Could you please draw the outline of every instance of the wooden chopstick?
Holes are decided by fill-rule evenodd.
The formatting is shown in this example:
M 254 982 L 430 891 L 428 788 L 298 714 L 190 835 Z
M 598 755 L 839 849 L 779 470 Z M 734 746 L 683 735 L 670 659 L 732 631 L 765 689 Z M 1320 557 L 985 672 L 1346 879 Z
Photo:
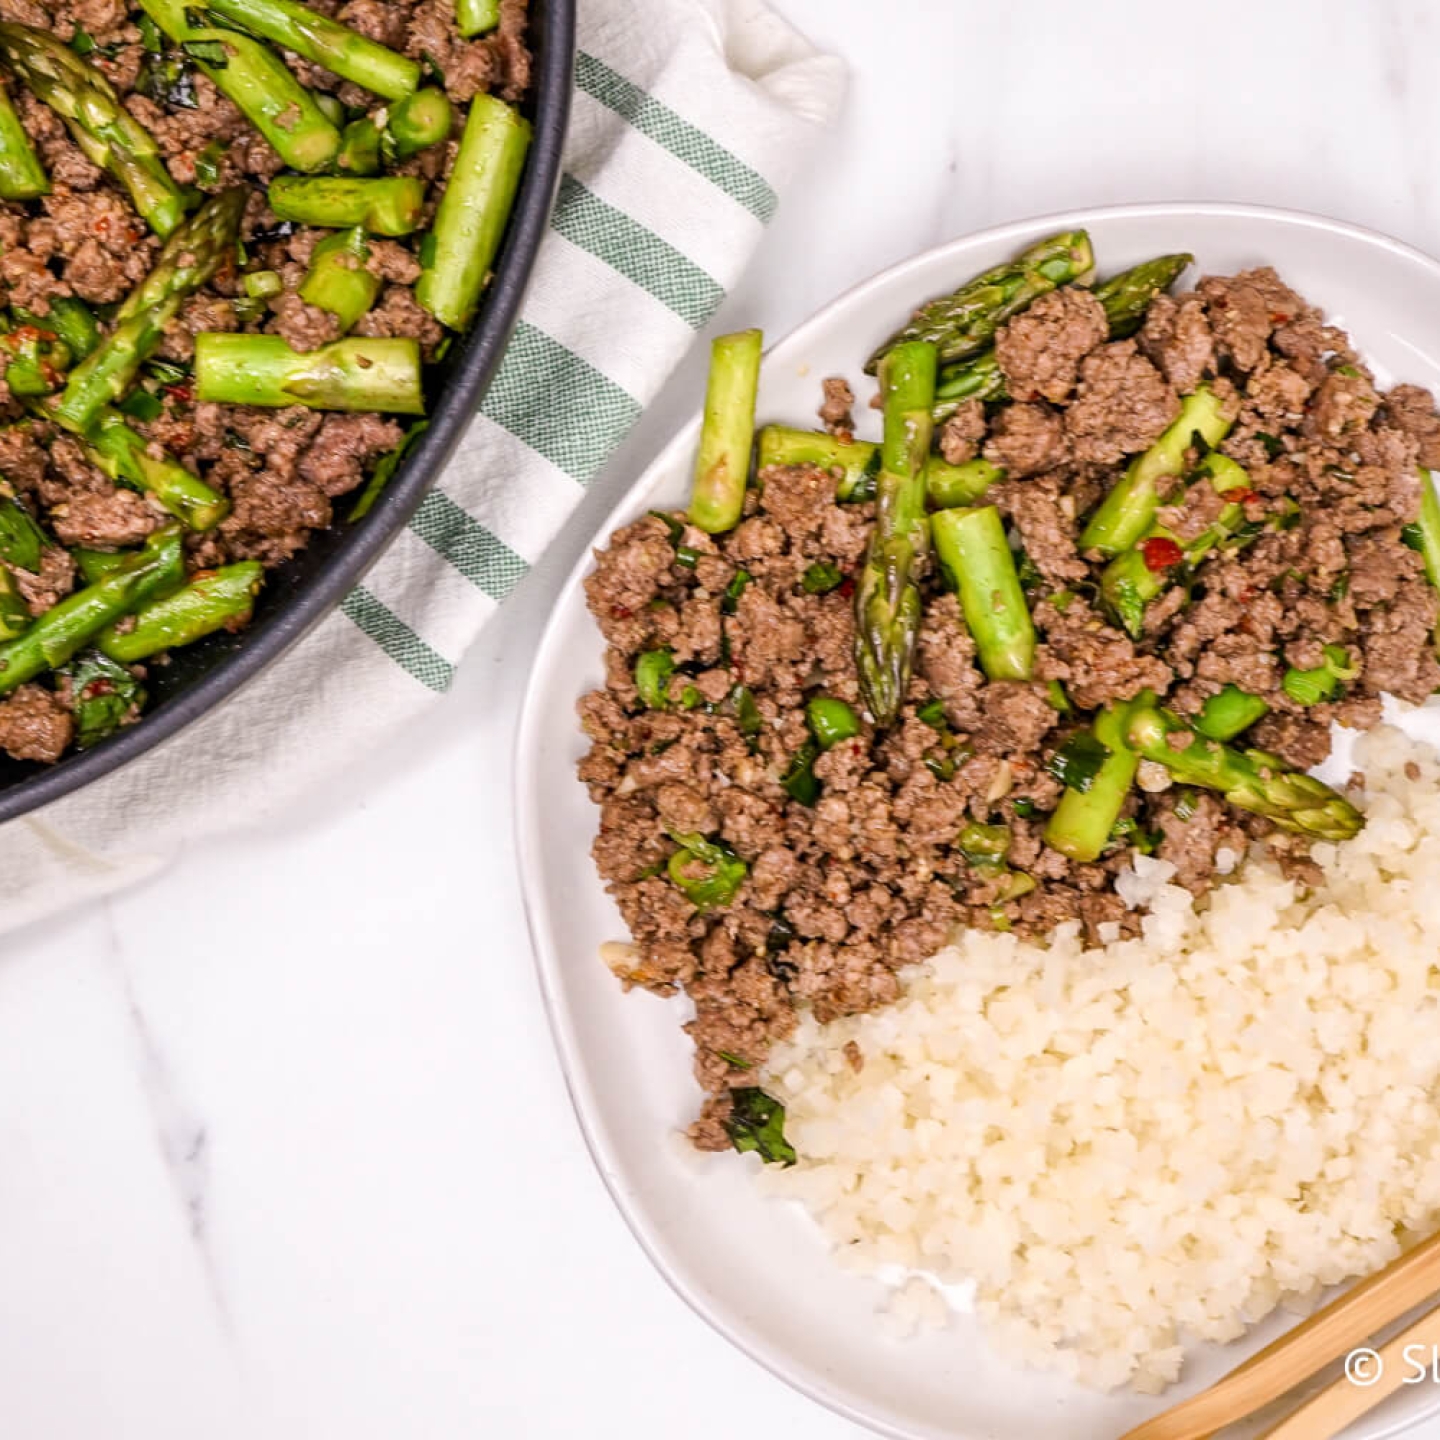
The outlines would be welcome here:
M 1407 1347 L 1421 1345 L 1428 1357 L 1440 1343 L 1440 1306 L 1433 1308 L 1377 1350 L 1377 1358 L 1357 1379 L 1344 1374 L 1266 1432 L 1258 1440 L 1331 1440 L 1359 1417 L 1370 1411 L 1408 1382 L 1415 1382 L 1415 1367 L 1404 1359 Z
M 1343 1294 L 1204 1391 L 1125 1433 L 1120 1440 L 1202 1440 L 1275 1400 L 1418 1305 L 1440 1293 L 1440 1236 L 1439 1232 Z

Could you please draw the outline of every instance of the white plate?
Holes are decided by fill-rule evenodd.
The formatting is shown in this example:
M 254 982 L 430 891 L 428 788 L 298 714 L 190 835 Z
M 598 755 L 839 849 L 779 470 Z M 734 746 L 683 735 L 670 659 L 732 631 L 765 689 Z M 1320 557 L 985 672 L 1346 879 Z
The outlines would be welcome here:
M 572 1096 L 595 1163 L 636 1237 L 678 1293 L 723 1335 L 793 1385 L 850 1418 L 905 1440 L 1023 1440 L 1062 1434 L 1069 1440 L 1107 1440 L 1220 1374 L 1286 1327 L 1276 1319 L 1239 1345 L 1201 1350 L 1188 1362 L 1185 1382 L 1161 1400 L 1096 1395 L 1045 1375 L 1022 1374 L 993 1358 L 965 1315 L 946 1330 L 904 1343 L 883 1338 L 874 1321 L 883 1288 L 841 1272 L 799 1207 L 762 1198 L 738 1157 L 700 1157 L 675 1138 L 702 1098 L 692 1080 L 682 1004 L 622 990 L 596 955 L 601 942 L 627 934 L 589 859 L 597 815 L 574 771 L 586 747 L 574 714 L 577 698 L 603 682 L 601 637 L 586 608 L 582 586 L 588 558 L 562 589 L 536 660 L 520 723 L 517 771 L 518 859 L 544 994 Z M 1440 390 L 1440 264 L 1392 239 L 1325 219 L 1245 206 L 1161 204 L 1078 212 L 1020 222 L 959 240 L 903 263 L 849 292 L 772 348 L 761 376 L 759 420 L 811 425 L 823 375 L 849 375 L 874 434 L 860 363 L 917 303 L 998 262 L 1045 233 L 1088 227 L 1104 275 L 1162 252 L 1191 250 L 1201 271 L 1225 273 L 1265 263 L 1350 333 L 1384 381 L 1405 379 Z M 596 542 L 653 506 L 684 506 L 699 423 L 698 412 L 606 521 Z M 1380 1440 L 1440 1407 L 1436 1385 L 1409 1386 L 1352 1434 Z

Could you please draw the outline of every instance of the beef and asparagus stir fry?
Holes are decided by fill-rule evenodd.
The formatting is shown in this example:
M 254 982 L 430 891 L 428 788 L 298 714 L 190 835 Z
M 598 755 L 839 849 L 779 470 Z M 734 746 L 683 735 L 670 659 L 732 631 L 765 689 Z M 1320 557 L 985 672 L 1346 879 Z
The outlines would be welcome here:
M 923 308 L 871 358 L 884 420 L 879 446 L 854 439 L 850 384 L 826 380 L 819 432 L 753 425 L 760 338 L 754 332 L 717 341 L 691 509 L 650 514 L 612 535 L 586 585 L 606 645 L 606 685 L 580 702 L 591 747 L 579 770 L 601 812 L 593 856 L 634 937 L 607 952 L 622 981 L 692 998 L 697 1078 L 710 1097 L 692 1135 L 703 1148 L 736 1146 L 786 1158 L 775 1104 L 747 1078 L 806 1005 L 822 1020 L 873 1008 L 898 996 L 897 970 L 938 950 L 956 925 L 1042 936 L 1071 920 L 1097 941 L 1136 929 L 1114 881 L 1137 853 L 1173 862 L 1179 882 L 1200 895 L 1263 835 L 1302 883 L 1313 871 L 1307 846 L 1354 836 L 1363 819 L 1345 796 L 1305 773 L 1329 754 L 1332 722 L 1365 729 L 1379 720 L 1382 692 L 1418 704 L 1440 686 L 1435 644 L 1440 558 L 1440 508 L 1426 467 L 1440 464 L 1440 420 L 1430 393 L 1406 384 L 1383 393 L 1348 339 L 1269 269 L 1202 279 L 1190 293 L 1170 294 L 1191 257 L 1166 256 L 1097 284 L 1087 235 L 1058 235 Z
M 335 517 L 335 501 L 356 491 L 342 518 L 360 519 L 424 422 L 426 368 L 473 319 L 517 189 L 531 130 L 517 108 L 531 86 L 525 0 L 65 0 L 0 0 L 0 747 L 16 759 L 52 761 L 137 719 L 145 702 L 145 668 L 174 647 L 247 623 L 267 569 L 285 561 Z

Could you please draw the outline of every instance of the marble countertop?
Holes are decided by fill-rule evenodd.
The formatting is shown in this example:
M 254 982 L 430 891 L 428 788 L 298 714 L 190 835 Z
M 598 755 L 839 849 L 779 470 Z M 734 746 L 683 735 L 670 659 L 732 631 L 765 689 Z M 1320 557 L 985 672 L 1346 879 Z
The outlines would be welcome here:
M 204 846 L 145 887 L 3 941 L 0 1005 L 0 1430 L 25 1440 L 452 1437 L 732 1437 L 737 1426 L 790 1440 L 842 1440 L 862 1433 L 790 1392 L 710 1333 L 648 1268 L 591 1170 L 554 1060 L 533 974 L 511 851 L 510 758 L 517 699 L 555 588 L 616 496 L 703 393 L 700 355 L 685 364 L 563 536 L 466 661 L 454 691 L 423 720 L 326 793 L 304 797 L 281 823 Z M 1236 199 L 1311 210 L 1382 229 L 1440 255 L 1440 92 L 1431 75 L 1440 11 L 1430 3 L 1218 0 L 1203 11 L 1132 0 L 973 6 L 938 0 L 882 8 L 859 0 L 778 0 L 797 25 L 851 62 L 854 89 L 843 122 L 775 222 L 751 273 L 717 321 L 783 331 L 851 282 L 932 243 L 1010 218 L 1071 207 L 1153 199 Z

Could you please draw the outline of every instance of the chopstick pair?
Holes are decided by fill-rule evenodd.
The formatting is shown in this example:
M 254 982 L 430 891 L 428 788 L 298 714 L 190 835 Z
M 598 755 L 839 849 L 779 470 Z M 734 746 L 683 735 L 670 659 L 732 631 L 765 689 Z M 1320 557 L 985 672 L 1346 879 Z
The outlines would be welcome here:
M 1203 1440 L 1276 1400 L 1328 1364 L 1344 1356 L 1426 1300 L 1440 1298 L 1440 1234 L 1436 1234 L 1352 1288 L 1202 1392 L 1128 1431 L 1120 1440 Z M 1377 1350 L 1379 1378 L 1364 1384 L 1343 1375 L 1265 1433 L 1261 1440 L 1327 1440 L 1393 1393 L 1414 1373 L 1404 1364 L 1404 1350 L 1409 1345 L 1440 1345 L 1440 1308 L 1439 1304 Z

